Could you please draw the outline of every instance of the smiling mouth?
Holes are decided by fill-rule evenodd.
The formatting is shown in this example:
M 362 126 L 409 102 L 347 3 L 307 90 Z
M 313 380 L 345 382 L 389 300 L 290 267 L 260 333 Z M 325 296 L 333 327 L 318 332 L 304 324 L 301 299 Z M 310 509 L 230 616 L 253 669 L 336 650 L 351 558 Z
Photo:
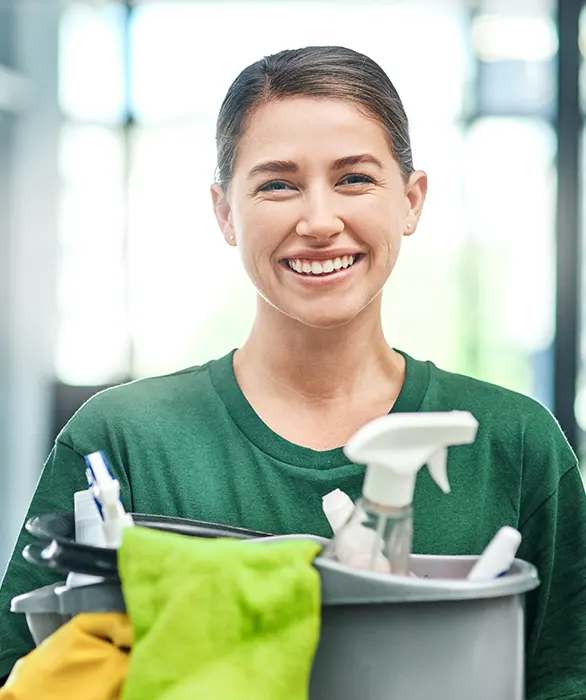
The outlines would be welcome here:
M 362 254 L 348 255 L 325 260 L 287 259 L 283 260 L 283 264 L 287 266 L 291 271 L 304 276 L 326 276 L 333 275 L 350 267 L 356 263 L 362 256 Z

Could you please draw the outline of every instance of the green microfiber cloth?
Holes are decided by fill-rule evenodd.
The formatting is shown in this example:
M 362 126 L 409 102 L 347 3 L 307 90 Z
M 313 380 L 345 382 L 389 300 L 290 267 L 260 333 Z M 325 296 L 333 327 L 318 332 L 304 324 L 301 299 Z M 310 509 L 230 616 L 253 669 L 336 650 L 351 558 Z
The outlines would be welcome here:
M 310 672 L 319 637 L 320 623 L 320 577 L 311 563 L 321 547 L 308 540 L 293 540 L 267 544 L 223 539 L 197 539 L 135 527 L 126 530 L 118 561 L 124 596 L 134 632 L 134 644 L 122 700 L 304 700 L 308 698 Z

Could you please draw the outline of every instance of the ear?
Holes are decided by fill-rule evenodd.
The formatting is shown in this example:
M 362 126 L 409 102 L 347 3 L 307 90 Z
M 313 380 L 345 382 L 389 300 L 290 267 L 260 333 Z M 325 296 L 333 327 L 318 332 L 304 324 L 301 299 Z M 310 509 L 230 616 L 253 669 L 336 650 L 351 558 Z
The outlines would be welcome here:
M 210 189 L 212 198 L 214 213 L 225 240 L 230 246 L 236 246 L 236 239 L 232 221 L 232 214 L 226 194 L 221 186 L 217 184 L 213 184 Z
M 420 218 L 427 193 L 428 183 L 427 174 L 423 171 L 419 170 L 413 172 L 410 177 L 405 189 L 405 193 L 408 209 L 405 225 L 404 235 L 411 235 L 416 230 L 418 222 Z

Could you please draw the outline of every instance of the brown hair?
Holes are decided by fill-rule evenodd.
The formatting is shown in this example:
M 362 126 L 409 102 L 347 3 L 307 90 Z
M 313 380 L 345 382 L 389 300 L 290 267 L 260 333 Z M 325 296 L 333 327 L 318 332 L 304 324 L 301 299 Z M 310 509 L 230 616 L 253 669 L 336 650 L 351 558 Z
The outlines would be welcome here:
M 377 119 L 387 132 L 391 148 L 405 179 L 414 171 L 408 121 L 401 99 L 389 78 L 378 64 L 366 56 L 348 48 L 319 46 L 284 51 L 265 57 L 244 69 L 231 85 L 221 106 L 216 128 L 217 165 L 216 180 L 225 190 L 229 184 L 239 141 L 254 110 L 270 101 L 296 96 L 319 97 L 348 100 L 358 104 L 368 115 Z

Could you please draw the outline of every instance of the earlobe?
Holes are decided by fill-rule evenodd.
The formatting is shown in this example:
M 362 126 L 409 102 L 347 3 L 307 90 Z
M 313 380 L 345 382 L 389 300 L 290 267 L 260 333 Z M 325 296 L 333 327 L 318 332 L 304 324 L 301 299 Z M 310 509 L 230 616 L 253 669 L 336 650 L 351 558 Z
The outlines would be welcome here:
M 214 212 L 217 222 L 226 242 L 232 246 L 236 245 L 235 233 L 233 227 L 231 210 L 225 193 L 220 185 L 214 184 L 210 188 L 212 199 Z
M 405 225 L 404 235 L 411 235 L 415 230 L 422 212 L 427 193 L 427 174 L 423 171 L 419 170 L 413 172 L 410 177 L 406 189 L 406 196 L 409 209 L 407 216 L 408 220 Z

